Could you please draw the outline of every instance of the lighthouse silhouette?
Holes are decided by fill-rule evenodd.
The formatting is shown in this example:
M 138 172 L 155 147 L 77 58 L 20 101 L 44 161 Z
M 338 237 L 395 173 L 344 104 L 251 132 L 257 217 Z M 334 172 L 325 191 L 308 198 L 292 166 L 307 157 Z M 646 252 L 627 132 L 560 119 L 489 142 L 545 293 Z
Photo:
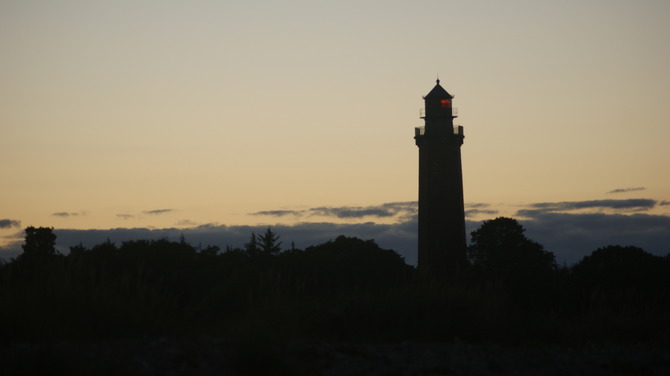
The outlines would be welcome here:
M 452 106 L 453 97 L 440 84 L 438 78 L 435 87 L 424 97 L 425 109 L 422 117 L 425 122 L 425 126 L 415 128 L 415 141 L 419 149 L 419 203 L 418 226 L 418 269 L 429 273 L 449 277 L 457 277 L 466 265 L 466 243 L 462 170 L 460 149 L 464 139 L 463 126 L 454 126 L 454 120 L 457 116 Z

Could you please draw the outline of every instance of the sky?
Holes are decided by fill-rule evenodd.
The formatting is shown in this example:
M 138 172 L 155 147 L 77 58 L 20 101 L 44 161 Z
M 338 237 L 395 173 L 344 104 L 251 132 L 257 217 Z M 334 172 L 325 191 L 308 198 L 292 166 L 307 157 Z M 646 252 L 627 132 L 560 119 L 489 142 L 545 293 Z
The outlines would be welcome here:
M 384 247 L 396 249 L 411 263 L 416 261 L 416 205 L 418 181 L 418 151 L 413 139 L 414 127 L 421 126 L 422 97 L 432 89 L 436 78 L 452 94 L 466 138 L 462 150 L 466 210 L 469 232 L 483 220 L 510 215 L 527 228 L 527 235 L 555 253 L 559 262 L 575 262 L 598 247 L 610 244 L 637 245 L 660 256 L 670 252 L 670 115 L 666 102 L 670 86 L 670 4 L 667 0 L 493 1 L 268 1 L 179 1 L 3 0 L 0 8 L 0 259 L 18 254 L 25 226 L 54 226 L 60 250 L 82 242 L 120 241 L 148 237 L 185 237 L 194 243 L 240 246 L 251 232 L 273 225 L 284 241 L 301 247 L 329 240 L 340 234 L 374 239 Z

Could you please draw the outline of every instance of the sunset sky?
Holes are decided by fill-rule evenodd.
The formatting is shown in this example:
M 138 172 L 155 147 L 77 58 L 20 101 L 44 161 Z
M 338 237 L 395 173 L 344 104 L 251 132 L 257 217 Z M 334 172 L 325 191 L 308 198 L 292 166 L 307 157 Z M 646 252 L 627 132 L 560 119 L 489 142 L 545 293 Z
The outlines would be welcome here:
M 520 219 L 528 229 L 528 235 L 556 253 L 558 261 L 576 261 L 586 249 L 571 250 L 570 238 L 592 248 L 616 242 L 639 245 L 656 254 L 670 253 L 670 50 L 670 2 L 666 0 L 470 1 L 203 1 L 4 0 L 0 4 L 0 256 L 17 251 L 26 226 L 54 226 L 63 248 L 87 239 L 90 230 L 115 229 L 139 236 L 163 229 L 192 235 L 195 242 L 204 230 L 238 231 L 217 243 L 238 246 L 248 230 L 269 224 L 284 230 L 283 239 L 303 247 L 337 232 L 378 239 L 382 246 L 395 247 L 412 262 L 418 163 L 412 128 L 423 125 L 418 113 L 437 76 L 453 96 L 466 137 L 462 150 L 466 208 L 470 225 L 502 215 Z M 579 237 L 601 231 L 593 244 Z

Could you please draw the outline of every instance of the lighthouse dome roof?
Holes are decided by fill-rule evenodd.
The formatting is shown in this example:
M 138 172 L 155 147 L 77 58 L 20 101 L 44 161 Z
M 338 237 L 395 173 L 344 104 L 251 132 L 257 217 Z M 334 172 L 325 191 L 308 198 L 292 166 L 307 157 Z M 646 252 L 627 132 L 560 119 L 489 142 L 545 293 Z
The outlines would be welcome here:
M 440 80 L 438 79 L 437 79 L 435 87 L 425 96 L 424 95 L 424 99 L 451 99 L 454 97 L 448 93 L 440 84 Z

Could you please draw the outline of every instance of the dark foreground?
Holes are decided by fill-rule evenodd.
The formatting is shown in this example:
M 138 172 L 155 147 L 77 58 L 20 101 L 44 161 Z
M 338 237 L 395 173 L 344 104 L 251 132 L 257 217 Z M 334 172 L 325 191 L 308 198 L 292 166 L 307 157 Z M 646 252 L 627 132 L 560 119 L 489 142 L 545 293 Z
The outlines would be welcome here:
M 74 376 L 80 375 L 347 375 L 670 375 L 670 351 L 666 348 L 652 348 L 637 346 L 598 348 L 505 347 L 489 345 L 405 343 L 387 344 L 307 343 L 278 344 L 231 341 L 207 338 L 195 339 L 160 339 L 126 340 L 91 343 L 59 343 L 4 346 L 0 355 L 3 376 L 49 374 Z
M 425 274 L 408 265 L 395 251 L 382 249 L 373 242 L 343 236 L 318 246 L 280 251 L 269 228 L 260 248 L 254 236 L 245 249 L 196 248 L 183 241 L 131 241 L 118 247 L 110 241 L 90 248 L 75 245 L 67 256 L 55 254 L 53 229 L 28 227 L 24 255 L 0 266 L 0 376 L 54 374 L 71 375 L 567 375 L 670 375 L 670 257 L 657 257 L 634 247 L 609 246 L 596 251 L 572 267 L 556 267 L 553 256 L 523 235 L 523 228 L 512 220 L 501 218 L 473 233 L 473 261 L 458 278 Z

